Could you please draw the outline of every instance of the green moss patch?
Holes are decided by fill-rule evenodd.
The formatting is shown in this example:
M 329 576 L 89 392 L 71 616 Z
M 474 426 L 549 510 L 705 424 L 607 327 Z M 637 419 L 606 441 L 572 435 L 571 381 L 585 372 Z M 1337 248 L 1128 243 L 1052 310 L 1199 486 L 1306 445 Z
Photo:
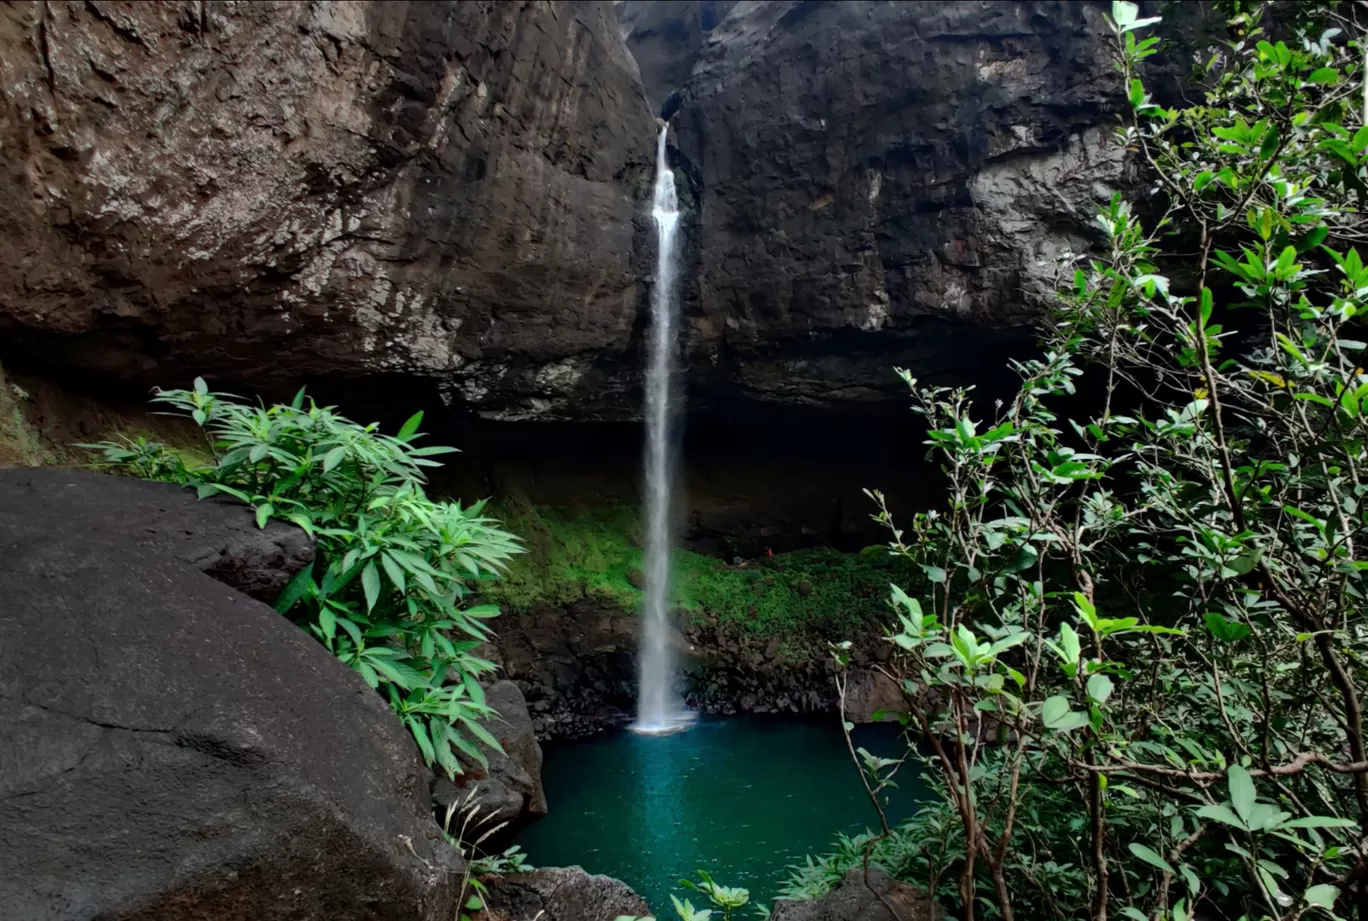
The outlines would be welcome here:
M 38 435 L 26 418 L 25 405 L 30 399 L 29 394 L 16 384 L 10 383 L 0 367 L 0 466 L 38 466 L 48 461 Z
M 682 549 L 675 554 L 673 595 L 678 605 L 698 618 L 733 625 L 753 634 L 780 635 L 790 631 L 817 632 L 833 635 L 862 624 L 881 623 L 889 618 L 886 603 L 889 582 L 907 583 L 907 566 L 878 547 L 858 554 L 820 548 L 784 553 L 735 565 Z M 641 608 L 642 532 L 638 509 L 629 507 L 557 508 L 535 507 L 522 501 L 503 499 L 490 510 L 526 542 L 527 553 L 515 559 L 507 577 L 490 586 L 485 595 L 491 601 L 519 611 L 540 604 L 564 605 L 589 600 L 634 613 Z

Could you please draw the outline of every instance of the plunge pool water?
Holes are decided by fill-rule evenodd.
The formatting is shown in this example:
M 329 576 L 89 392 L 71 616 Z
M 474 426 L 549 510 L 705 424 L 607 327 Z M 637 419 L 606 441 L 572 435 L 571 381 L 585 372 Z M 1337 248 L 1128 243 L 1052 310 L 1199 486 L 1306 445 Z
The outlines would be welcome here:
M 623 880 L 645 899 L 659 918 L 673 917 L 669 895 L 689 895 L 697 907 L 700 897 L 677 889 L 678 880 L 703 867 L 721 884 L 749 888 L 752 904 L 770 904 L 787 875 L 786 868 L 810 855 L 827 854 L 837 832 L 856 833 L 879 824 L 834 719 L 805 721 L 750 718 L 700 721 L 688 731 L 662 737 L 623 732 L 584 741 L 546 745 L 543 775 L 550 813 L 521 834 L 518 841 L 534 866 L 576 866 Z M 896 757 L 903 751 L 896 724 L 855 727 L 854 743 L 879 756 Z M 890 822 L 909 816 L 923 792 L 911 765 L 902 769 L 889 811 Z

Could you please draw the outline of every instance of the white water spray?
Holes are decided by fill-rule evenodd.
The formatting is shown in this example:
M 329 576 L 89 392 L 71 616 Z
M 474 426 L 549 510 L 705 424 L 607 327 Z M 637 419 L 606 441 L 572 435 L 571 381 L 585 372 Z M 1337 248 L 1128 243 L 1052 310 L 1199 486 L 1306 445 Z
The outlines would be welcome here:
M 645 582 L 637 719 L 631 729 L 644 733 L 666 733 L 685 728 L 693 717 L 683 707 L 676 690 L 676 675 L 670 641 L 670 599 L 672 502 L 675 476 L 673 442 L 674 417 L 672 396 L 678 321 L 677 288 L 679 211 L 673 173 L 668 164 L 666 150 L 668 125 L 663 125 L 659 136 L 652 212 L 657 234 L 657 256 L 655 282 L 651 297 L 651 329 L 648 353 L 645 416 L 647 433 L 645 458 L 646 514 Z

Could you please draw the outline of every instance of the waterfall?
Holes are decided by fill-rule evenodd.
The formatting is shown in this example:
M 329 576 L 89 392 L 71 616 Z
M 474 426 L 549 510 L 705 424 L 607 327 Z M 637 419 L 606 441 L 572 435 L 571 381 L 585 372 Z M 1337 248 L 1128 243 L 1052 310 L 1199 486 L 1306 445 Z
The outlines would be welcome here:
M 640 654 L 638 710 L 633 730 L 644 733 L 663 733 L 685 728 L 692 717 L 683 707 L 676 690 L 676 675 L 671 646 L 670 598 L 672 502 L 675 482 L 673 390 L 678 321 L 677 285 L 679 212 L 674 177 L 667 161 L 667 124 L 661 126 L 657 150 L 657 167 L 652 208 L 657 237 L 656 277 L 650 300 L 651 320 L 645 391 L 646 446 L 645 451 L 646 530 L 644 607 Z

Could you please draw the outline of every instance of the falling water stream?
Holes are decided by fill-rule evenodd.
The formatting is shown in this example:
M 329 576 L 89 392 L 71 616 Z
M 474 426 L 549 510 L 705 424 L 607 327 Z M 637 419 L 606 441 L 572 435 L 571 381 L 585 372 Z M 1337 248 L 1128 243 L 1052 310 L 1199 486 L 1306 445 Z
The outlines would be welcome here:
M 645 392 L 646 447 L 645 452 L 646 524 L 644 609 L 640 656 L 638 711 L 633 731 L 657 735 L 686 728 L 692 718 L 678 696 L 669 625 L 670 597 L 672 502 L 675 482 L 674 447 L 674 397 L 673 390 L 678 322 L 678 299 L 677 295 L 679 210 L 674 177 L 667 160 L 667 125 L 660 127 L 652 211 L 657 237 L 657 263 L 651 299 L 651 322 Z

